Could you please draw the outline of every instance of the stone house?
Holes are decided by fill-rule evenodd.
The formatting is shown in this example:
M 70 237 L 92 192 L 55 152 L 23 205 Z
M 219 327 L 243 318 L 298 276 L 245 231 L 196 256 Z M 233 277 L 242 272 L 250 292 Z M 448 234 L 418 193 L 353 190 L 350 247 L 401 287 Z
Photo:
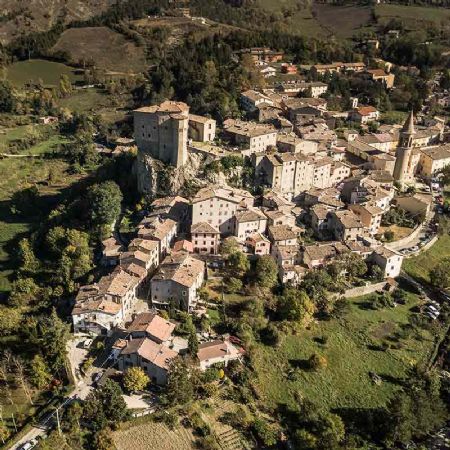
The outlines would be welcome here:
M 197 355 L 200 367 L 202 371 L 217 364 L 223 365 L 226 367 L 230 361 L 237 360 L 241 358 L 243 354 L 243 349 L 235 347 L 229 340 L 216 340 L 214 341 L 205 342 L 199 345 L 199 349 Z
M 348 208 L 356 214 L 370 235 L 373 236 L 378 233 L 379 229 L 381 225 L 381 219 L 383 214 L 383 210 L 377 206 L 373 204 L 368 203 L 366 204 L 357 204 L 349 205 Z
M 245 241 L 247 237 L 255 233 L 264 233 L 267 227 L 267 219 L 265 215 L 257 208 L 244 208 L 237 211 L 234 216 L 233 227 L 233 233 L 240 241 Z
M 233 188 L 227 187 L 205 187 L 198 192 L 192 200 L 192 224 L 194 225 L 200 222 L 206 222 L 213 227 L 218 229 L 222 235 L 229 235 L 233 233 L 234 225 L 234 216 L 238 209 L 253 206 L 254 198 L 248 191 Z
M 130 341 L 123 341 L 123 348 L 121 349 L 117 359 L 118 366 L 121 371 L 125 371 L 131 367 L 141 367 L 148 376 L 152 382 L 158 385 L 164 385 L 167 383 L 169 367 L 172 360 L 178 356 L 178 353 L 163 344 L 159 344 L 146 337 L 128 340 Z
M 214 141 L 216 133 L 216 121 L 213 119 L 207 117 L 189 114 L 189 123 L 188 136 L 193 140 L 199 142 L 210 142 Z
M 216 228 L 206 222 L 198 222 L 198 223 L 191 225 L 191 236 L 193 247 L 195 253 L 204 254 L 217 254 L 219 250 L 220 238 L 220 231 Z
M 374 251 L 369 258 L 370 261 L 377 265 L 382 269 L 384 278 L 394 278 L 400 275 L 403 260 L 403 256 L 387 248 L 388 247 L 381 246 Z
M 151 280 L 150 284 L 151 290 L 151 302 L 154 307 L 161 308 L 167 308 L 173 301 L 179 309 L 189 312 L 196 306 L 198 299 L 198 291 L 203 284 L 205 273 L 205 263 L 185 252 L 173 253 L 166 257 Z
M 261 256 L 270 254 L 270 241 L 261 233 L 256 232 L 246 237 L 245 244 L 250 251 L 255 255 Z
M 352 210 L 345 210 L 341 211 L 330 211 L 327 215 L 328 228 L 336 240 L 343 241 L 355 241 L 363 236 L 364 236 L 364 227 L 358 216 Z

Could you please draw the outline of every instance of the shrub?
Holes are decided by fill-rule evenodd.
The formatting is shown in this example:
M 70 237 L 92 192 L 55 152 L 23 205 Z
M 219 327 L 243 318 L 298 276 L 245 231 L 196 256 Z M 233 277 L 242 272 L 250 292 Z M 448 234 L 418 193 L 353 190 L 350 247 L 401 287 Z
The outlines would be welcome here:
M 308 363 L 308 365 L 311 370 L 317 371 L 323 369 L 327 367 L 327 359 L 323 356 L 315 353 L 309 358 Z
M 253 424 L 253 428 L 256 435 L 259 440 L 266 446 L 274 446 L 277 442 L 277 434 L 276 430 L 273 425 L 270 424 L 265 420 L 261 418 L 257 418 Z

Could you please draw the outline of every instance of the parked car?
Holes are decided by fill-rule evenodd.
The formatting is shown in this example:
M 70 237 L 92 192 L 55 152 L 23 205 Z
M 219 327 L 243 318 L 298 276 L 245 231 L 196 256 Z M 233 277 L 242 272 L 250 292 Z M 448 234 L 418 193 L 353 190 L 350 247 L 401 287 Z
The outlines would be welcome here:
M 38 445 L 38 441 L 35 439 L 31 439 L 31 440 L 25 443 L 19 450 L 30 450 L 34 448 Z
M 436 307 L 432 305 L 428 305 L 426 308 L 427 311 L 430 311 L 437 314 L 439 313 L 439 311 Z
M 438 318 L 439 314 L 434 313 L 430 311 L 426 311 L 426 313 L 425 314 L 432 319 L 435 320 Z
M 83 348 L 85 349 L 89 349 L 91 346 L 93 342 L 93 339 L 86 339 L 83 343 Z
M 414 246 L 410 248 L 411 253 L 412 252 L 415 252 L 419 250 L 419 247 L 418 246 Z

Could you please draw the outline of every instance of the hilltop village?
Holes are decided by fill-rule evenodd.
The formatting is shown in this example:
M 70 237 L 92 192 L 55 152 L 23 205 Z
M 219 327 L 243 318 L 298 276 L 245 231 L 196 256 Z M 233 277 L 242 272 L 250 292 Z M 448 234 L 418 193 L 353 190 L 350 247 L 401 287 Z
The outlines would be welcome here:
M 181 171 L 195 157 L 202 156 L 202 168 L 213 167 L 222 161 L 241 162 L 234 169 L 234 177 L 219 176 L 212 182 L 198 170 L 198 190 L 189 199 L 177 194 L 155 198 L 139 223 L 136 236 L 126 243 L 115 234 L 103 242 L 102 264 L 111 268 L 110 273 L 92 284 L 80 287 L 72 313 L 74 331 L 119 336 L 111 346 L 118 368 L 140 367 L 156 384 L 166 384 L 171 360 L 188 352 L 188 341 L 172 334 L 175 326 L 168 318 L 167 311 L 174 308 L 199 317 L 207 314 L 208 302 L 204 287 L 215 270 L 229 263 L 230 249 L 256 264 L 259 258 L 271 258 L 276 266 L 276 275 L 282 285 L 298 287 L 309 272 L 343 261 L 342 271 L 349 270 L 353 256 L 367 265 L 367 279 L 361 292 L 375 292 L 383 281 L 394 287 L 406 255 L 417 252 L 432 239 L 432 232 L 420 239 L 413 237 L 402 243 L 383 231 L 384 217 L 401 211 L 419 231 L 429 226 L 435 209 L 436 175 L 450 163 L 450 144 L 446 144 L 448 132 L 442 119 L 411 111 L 401 124 L 379 124 L 380 112 L 374 107 L 359 103 L 357 98 L 351 99 L 351 108 L 345 111 L 330 111 L 326 100 L 327 84 L 321 81 L 294 80 L 277 82 L 272 89 L 251 89 L 241 93 L 242 118 L 226 119 L 221 127 L 213 119 L 192 114 L 186 103 L 167 100 L 157 105 L 142 107 L 134 111 L 134 141 L 138 151 L 138 162 L 150 157 Z M 334 72 L 375 80 L 388 89 L 395 87 L 395 77 L 386 65 L 384 69 L 370 69 L 363 63 L 337 63 L 300 67 L 281 62 L 284 54 L 267 48 L 253 48 L 240 51 L 239 55 L 249 55 L 265 77 L 271 77 L 274 62 L 282 73 L 295 74 L 301 70 L 309 77 L 319 78 Z M 221 362 L 242 358 L 244 350 L 226 335 L 200 343 L 196 356 L 202 370 Z M 242 168 L 247 167 L 251 175 L 246 188 L 236 178 L 243 177 Z
M 0 443 L 8 450 L 347 450 L 442 449 L 449 444 L 450 352 L 450 76 L 448 11 L 444 7 L 377 2 L 373 5 L 261 0 L 127 0 L 122 2 L 69 0 L 62 7 L 41 0 L 6 11 L 0 18 L 0 33 L 15 35 L 0 50 L 4 80 L 0 80 Z M 354 21 L 351 38 L 344 37 L 346 19 Z M 428 13 L 418 21 L 409 8 Z M 310 34 L 319 22 L 321 37 Z M 81 2 L 87 17 L 78 17 Z M 411 28 L 424 25 L 426 33 Z

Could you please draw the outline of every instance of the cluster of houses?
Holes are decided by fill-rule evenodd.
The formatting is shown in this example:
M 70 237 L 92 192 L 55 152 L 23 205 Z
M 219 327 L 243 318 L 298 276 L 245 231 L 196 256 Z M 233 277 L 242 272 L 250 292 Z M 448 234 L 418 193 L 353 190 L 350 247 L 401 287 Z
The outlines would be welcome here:
M 145 312 L 137 315 L 122 331 L 122 336 L 115 341 L 112 347 L 112 354 L 120 371 L 125 371 L 131 367 L 140 367 L 149 377 L 153 384 L 166 385 L 171 363 L 177 356 L 187 354 L 188 344 L 187 340 L 173 333 L 177 325 L 153 312 Z M 242 348 L 232 343 L 229 337 L 217 339 L 200 343 L 198 347 L 197 358 L 200 370 L 205 370 L 210 367 L 219 364 L 225 366 L 231 361 L 240 359 L 244 352 Z
M 72 313 L 74 330 L 109 335 L 120 329 L 124 335 L 112 347 L 120 370 L 137 365 L 143 368 L 156 383 L 165 384 L 170 360 L 186 351 L 186 341 L 174 334 L 175 325 L 152 312 L 173 307 L 192 313 L 202 307 L 199 292 L 206 279 L 208 260 L 220 258 L 220 244 L 230 238 L 250 259 L 270 254 L 276 262 L 280 281 L 298 286 L 308 271 L 325 266 L 341 255 L 349 252 L 359 254 L 370 265 L 377 265 L 385 278 L 394 278 L 400 274 L 403 256 L 387 247 L 380 239 L 381 217 L 394 205 L 422 219 L 430 214 L 433 202 L 432 194 L 400 195 L 394 185 L 414 184 L 418 175 L 431 181 L 441 169 L 450 163 L 450 145 L 443 144 L 445 127 L 439 118 L 418 126 L 412 111 L 403 125 L 381 125 L 376 132 L 368 132 L 367 124 L 380 119 L 380 114 L 373 106 L 359 106 L 355 98 L 352 110 L 344 113 L 329 111 L 323 95 L 328 87 L 322 82 L 296 80 L 281 82 L 272 89 L 244 91 L 241 95 L 241 106 L 250 120 L 226 119 L 221 128 L 220 153 L 214 145 L 217 129 L 214 119 L 190 114 L 188 104 L 168 100 L 158 105 L 138 109 L 134 113 L 134 137 L 139 152 L 176 167 L 185 165 L 191 153 L 200 151 L 216 161 L 225 155 L 242 155 L 253 164 L 255 185 L 261 186 L 263 194 L 255 198 L 250 192 L 220 182 L 214 185 L 205 184 L 191 199 L 177 196 L 156 199 L 138 227 L 136 237 L 126 245 L 112 237 L 103 242 L 103 264 L 112 270 L 95 283 L 80 288 Z M 201 343 L 197 357 L 201 368 L 240 357 L 242 351 L 226 339 Z M 392 87 L 394 76 L 388 72 L 368 69 L 363 63 L 334 63 L 327 65 L 314 65 L 307 69 L 315 76 L 330 72 L 350 72 L 382 82 L 388 88 Z M 283 53 L 265 48 L 241 50 L 240 54 L 249 54 L 256 64 L 265 67 L 282 62 Z M 333 126 L 338 117 L 351 125 L 338 135 Z M 352 127 L 356 122 L 367 131 L 362 135 Z M 287 74 L 295 72 L 291 65 L 285 64 L 282 69 Z M 315 243 L 306 244 L 305 234 L 316 239 Z

